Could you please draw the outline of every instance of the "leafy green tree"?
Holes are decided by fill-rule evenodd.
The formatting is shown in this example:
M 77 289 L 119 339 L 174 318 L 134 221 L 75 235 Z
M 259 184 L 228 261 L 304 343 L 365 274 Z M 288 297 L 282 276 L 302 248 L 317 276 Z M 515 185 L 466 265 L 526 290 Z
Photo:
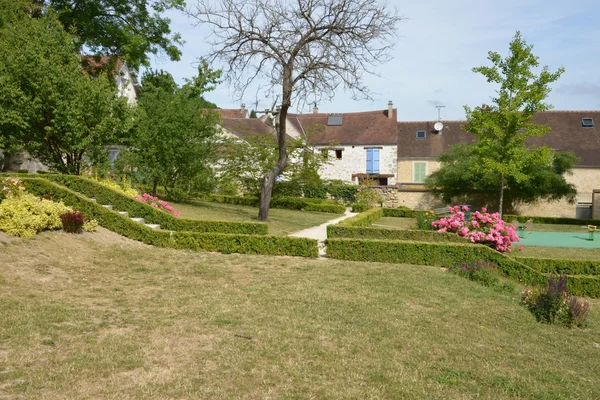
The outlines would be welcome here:
M 262 181 L 265 173 L 269 171 L 276 164 L 278 156 L 277 138 L 273 136 L 262 134 L 253 134 L 240 139 L 231 139 L 222 145 L 219 172 L 220 180 L 235 182 L 241 191 L 245 194 L 256 196 L 260 196 Z M 318 173 L 319 168 L 327 162 L 320 153 L 314 153 L 307 145 L 306 140 L 302 139 L 288 140 L 287 146 L 290 159 L 287 166 L 280 175 L 280 179 L 297 186 L 300 193 L 307 186 L 316 186 L 322 183 Z
M 181 52 L 177 46 L 182 44 L 180 35 L 170 31 L 170 20 L 161 14 L 170 9 L 183 10 L 185 4 L 184 0 L 22 0 L 0 0 L 0 13 L 4 12 L 25 11 L 30 16 L 38 18 L 53 10 L 57 13 L 58 18 L 67 31 L 75 33 L 74 43 L 79 50 L 94 54 L 111 55 L 127 61 L 130 66 L 137 69 L 141 65 L 149 65 L 149 54 L 165 53 L 171 60 L 180 60 Z
M 505 59 L 495 52 L 489 52 L 488 58 L 493 65 L 477 67 L 472 70 L 482 74 L 488 81 L 500 87 L 490 106 L 471 108 L 465 106 L 467 121 L 463 129 L 474 134 L 478 139 L 475 144 L 455 148 L 440 158 L 443 167 L 427 179 L 427 184 L 447 199 L 453 195 L 476 193 L 495 193 L 500 214 L 504 208 L 504 194 L 509 187 L 513 201 L 532 202 L 541 198 L 554 200 L 565 197 L 572 200 L 574 193 L 573 186 L 567 184 L 561 174 L 570 170 L 574 161 L 571 155 L 558 155 L 551 149 L 545 146 L 535 147 L 526 147 L 525 140 L 530 137 L 542 137 L 550 131 L 550 127 L 531 122 L 535 113 L 551 109 L 551 105 L 545 102 L 550 90 L 549 85 L 557 80 L 564 71 L 562 67 L 551 73 L 545 65 L 537 75 L 534 71 L 539 65 L 538 58 L 532 52 L 533 46 L 527 44 L 518 31 L 509 45 L 509 54 Z M 517 192 L 523 190 L 522 195 Z
M 129 109 L 124 98 L 119 98 L 111 80 L 105 76 L 92 78 L 82 70 L 77 49 L 73 44 L 74 37 L 67 33 L 53 13 L 49 12 L 38 18 L 21 15 L 4 23 L 0 29 L 0 53 L 2 57 L 0 68 L 0 143 L 8 149 L 21 148 L 60 173 L 79 174 L 86 166 L 106 160 L 107 156 L 104 145 L 113 141 L 127 130 L 129 118 Z
M 201 96 L 204 91 L 211 88 L 218 81 L 219 73 L 201 64 L 199 68 L 199 75 L 180 87 L 174 81 L 169 73 L 150 71 L 142 77 L 142 87 L 137 109 L 137 121 L 129 144 L 132 148 L 123 154 L 120 164 L 127 166 L 129 170 L 137 170 L 152 187 L 152 191 L 155 196 L 158 186 L 162 186 L 170 196 L 177 196 L 181 190 L 192 190 L 190 183 L 210 180 L 212 159 L 216 148 L 216 142 L 214 138 L 219 117 L 217 113 L 205 107 L 205 101 Z

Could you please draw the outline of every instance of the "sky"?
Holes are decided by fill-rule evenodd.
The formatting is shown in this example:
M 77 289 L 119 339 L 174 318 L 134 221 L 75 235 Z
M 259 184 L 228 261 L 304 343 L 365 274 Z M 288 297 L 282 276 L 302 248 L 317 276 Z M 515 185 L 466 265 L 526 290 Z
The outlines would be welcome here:
M 566 71 L 552 87 L 548 100 L 556 110 L 600 110 L 600 25 L 597 18 L 600 13 L 600 0 L 504 0 L 500 1 L 488 0 L 410 0 L 406 1 L 390 0 L 388 6 L 393 7 L 406 19 L 398 25 L 398 36 L 396 46 L 391 52 L 392 60 L 375 68 L 378 76 L 369 76 L 364 80 L 373 93 L 373 100 L 354 100 L 341 89 L 331 102 L 318 104 L 319 112 L 342 113 L 386 109 L 390 99 L 398 110 L 398 121 L 436 120 L 439 115 L 435 105 L 442 105 L 440 116 L 444 120 L 464 120 L 464 105 L 473 107 L 490 102 L 496 88 L 481 75 L 471 71 L 473 67 L 491 64 L 487 59 L 489 50 L 507 56 L 509 43 L 518 29 L 538 57 L 541 66 L 547 65 L 552 72 L 563 65 Z M 197 26 L 183 13 L 170 11 L 169 15 L 172 31 L 179 32 L 185 42 L 181 61 L 173 62 L 161 56 L 152 59 L 152 68 L 170 72 L 179 83 L 197 73 L 197 61 L 211 50 L 206 40 L 210 32 L 206 26 Z M 221 108 L 239 108 L 242 102 L 250 109 L 257 99 L 256 91 L 247 92 L 240 100 L 227 85 L 222 84 L 204 97 Z M 264 109 L 271 106 L 272 100 L 258 97 L 258 109 Z M 299 109 L 292 107 L 293 112 L 312 112 L 312 109 Z M 193 5 L 196 0 L 188 0 L 188 5 Z

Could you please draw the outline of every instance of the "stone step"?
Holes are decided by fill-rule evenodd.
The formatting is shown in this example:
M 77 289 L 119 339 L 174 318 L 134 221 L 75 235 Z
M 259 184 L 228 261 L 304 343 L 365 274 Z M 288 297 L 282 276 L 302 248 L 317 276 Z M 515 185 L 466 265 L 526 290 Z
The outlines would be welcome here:
M 120 211 L 118 212 L 120 215 L 127 216 L 129 215 L 127 211 Z
M 91 198 L 90 201 L 94 202 L 98 201 L 94 198 Z
M 111 205 L 101 205 L 104 207 L 111 210 L 113 209 L 113 206 Z
M 141 224 L 145 224 L 144 218 L 137 218 L 131 217 L 133 218 L 129 218 L 133 221 Z
M 152 229 L 156 230 L 160 229 L 160 225 L 158 224 L 143 224 L 146 226 Z

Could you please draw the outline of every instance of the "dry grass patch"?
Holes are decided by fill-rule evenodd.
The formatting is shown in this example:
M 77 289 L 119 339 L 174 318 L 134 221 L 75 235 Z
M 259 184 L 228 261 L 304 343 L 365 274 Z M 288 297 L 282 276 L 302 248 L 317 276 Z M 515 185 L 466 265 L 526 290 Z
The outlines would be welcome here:
M 95 234 L 71 235 L 58 232 L 47 232 L 30 241 L 18 239 L 2 246 L 0 313 L 0 398 L 51 399 L 326 398 L 352 398 L 463 399 L 467 398 L 592 399 L 600 393 L 597 372 L 600 368 L 599 301 L 593 301 L 590 328 L 577 330 L 539 324 L 516 300 L 432 267 L 276 257 L 187 252 L 143 246 L 106 231 Z

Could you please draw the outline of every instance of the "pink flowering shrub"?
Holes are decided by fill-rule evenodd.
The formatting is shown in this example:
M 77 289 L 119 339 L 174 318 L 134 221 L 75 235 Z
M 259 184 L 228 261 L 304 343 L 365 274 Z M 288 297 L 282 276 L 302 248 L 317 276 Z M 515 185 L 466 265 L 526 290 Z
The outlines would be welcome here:
M 453 206 L 448 209 L 451 215 L 432 222 L 431 225 L 439 232 L 454 232 L 461 236 L 469 239 L 474 243 L 481 243 L 501 252 L 510 252 L 512 243 L 520 240 L 513 227 L 501 219 L 498 213 L 489 214 L 485 208 L 482 208 L 481 212 L 477 211 L 472 214 L 469 220 L 465 220 L 465 212 L 468 211 L 468 207 Z
M 159 199 L 147 193 L 142 194 L 144 195 L 138 196 L 140 195 L 134 197 L 135 199 L 174 216 L 178 217 L 179 215 L 177 211 L 165 201 Z

